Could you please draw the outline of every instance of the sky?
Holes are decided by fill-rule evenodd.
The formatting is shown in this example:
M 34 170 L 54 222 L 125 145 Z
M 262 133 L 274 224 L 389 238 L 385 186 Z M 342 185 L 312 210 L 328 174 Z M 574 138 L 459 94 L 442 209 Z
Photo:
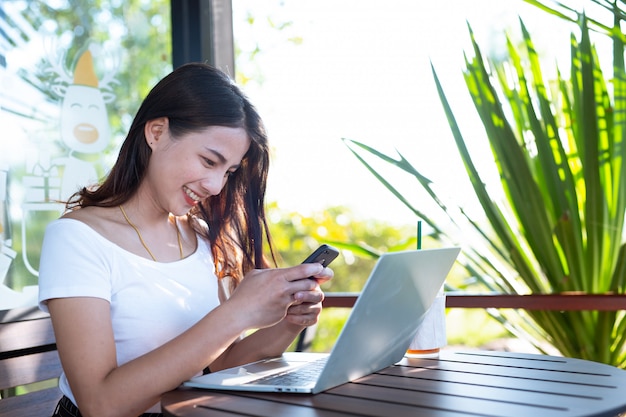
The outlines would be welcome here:
M 527 26 L 540 53 L 555 61 L 569 59 L 569 36 L 575 28 L 518 0 L 452 0 L 436 2 L 397 0 L 378 2 L 367 0 L 297 0 L 270 1 L 238 0 L 233 6 L 235 41 L 242 53 L 236 64 L 237 71 L 252 79 L 242 86 L 259 110 L 267 127 L 273 151 L 267 198 L 286 210 L 309 213 L 336 205 L 348 206 L 357 218 L 374 218 L 391 223 L 415 225 L 416 217 L 383 187 L 350 152 L 340 139 L 347 138 L 359 141 L 391 154 L 398 150 L 425 175 L 434 182 L 441 193 L 460 205 L 474 208 L 475 203 L 466 175 L 436 92 L 430 65 L 434 65 L 468 141 L 467 145 L 489 175 L 496 175 L 487 142 L 462 77 L 464 53 L 471 51 L 467 23 L 471 25 L 483 50 L 497 51 L 505 46 L 505 29 L 519 37 L 519 16 Z M 392 171 L 385 171 L 402 183 L 402 189 L 418 208 L 429 203 L 412 181 Z M 256 49 L 260 50 L 252 59 L 250 53 Z

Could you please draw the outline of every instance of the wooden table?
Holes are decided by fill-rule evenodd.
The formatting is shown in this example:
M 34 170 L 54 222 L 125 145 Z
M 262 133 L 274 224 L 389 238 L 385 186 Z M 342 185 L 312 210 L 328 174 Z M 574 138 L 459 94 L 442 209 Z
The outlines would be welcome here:
M 626 410 L 626 371 L 610 366 L 588 361 L 551 356 L 489 351 L 442 351 L 439 359 L 404 359 L 394 366 L 316 395 L 298 394 L 223 392 L 182 388 L 163 395 L 162 403 L 164 415 L 185 417 L 216 416 L 284 416 L 289 417 L 312 416 L 429 416 L 509 416 L 513 417 L 592 416 L 614 417 Z

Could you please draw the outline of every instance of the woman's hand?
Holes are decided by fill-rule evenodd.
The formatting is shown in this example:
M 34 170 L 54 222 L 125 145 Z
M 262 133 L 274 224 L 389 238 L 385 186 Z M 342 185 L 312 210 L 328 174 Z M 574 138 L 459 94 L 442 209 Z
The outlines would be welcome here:
M 241 312 L 240 319 L 245 320 L 244 325 L 248 329 L 269 327 L 278 323 L 287 317 L 288 321 L 299 326 L 305 326 L 316 323 L 320 311 L 323 294 L 319 287 L 320 283 L 325 282 L 332 278 L 333 274 L 332 270 L 317 263 L 309 263 L 288 268 L 268 269 L 261 269 L 250 271 L 235 290 L 228 302 L 238 304 L 236 311 Z
M 324 297 L 319 285 L 333 278 L 333 270 L 323 267 L 318 263 L 308 263 L 289 268 L 256 270 L 250 271 L 225 303 L 229 303 L 230 317 L 234 315 L 241 318 L 237 322 L 238 327 L 243 325 L 245 329 L 259 329 L 231 346 L 223 355 L 211 364 L 211 369 L 216 370 L 256 361 L 263 358 L 276 356 L 282 354 L 304 327 L 315 324 L 321 311 L 321 303 Z
M 333 270 L 327 267 L 318 274 L 308 279 L 316 284 L 310 291 L 302 291 L 295 294 L 295 301 L 288 309 L 285 319 L 288 323 L 295 325 L 304 327 L 313 325 L 317 323 L 320 314 L 322 310 L 322 302 L 324 299 L 324 294 L 320 287 L 321 284 L 328 281 L 333 277 Z

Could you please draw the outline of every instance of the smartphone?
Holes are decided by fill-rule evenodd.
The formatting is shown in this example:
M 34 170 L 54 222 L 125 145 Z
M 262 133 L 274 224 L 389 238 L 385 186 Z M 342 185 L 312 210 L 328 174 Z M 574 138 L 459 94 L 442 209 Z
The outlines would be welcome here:
M 301 263 L 319 263 L 326 267 L 339 255 L 339 251 L 335 248 L 327 244 L 323 244 L 318 248 Z

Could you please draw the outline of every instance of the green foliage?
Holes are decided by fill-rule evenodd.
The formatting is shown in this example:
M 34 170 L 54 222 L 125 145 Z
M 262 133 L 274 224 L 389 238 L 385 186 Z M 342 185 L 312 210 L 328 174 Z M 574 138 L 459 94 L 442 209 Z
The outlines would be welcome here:
M 316 337 L 313 339 L 310 350 L 313 352 L 330 352 L 346 321 L 352 309 L 340 308 L 327 309 L 322 310 L 316 330 Z
M 279 266 L 295 265 L 302 262 L 308 255 L 322 243 L 330 244 L 341 250 L 341 255 L 331 264 L 336 277 L 324 287 L 324 291 L 345 292 L 355 292 L 360 291 L 376 260 L 376 254 L 415 245 L 414 231 L 410 226 L 398 227 L 374 220 L 355 220 L 349 210 L 344 207 L 331 207 L 306 217 L 298 213 L 281 211 L 277 203 L 268 205 L 268 216 L 270 220 L 270 229 L 279 258 Z M 355 242 L 348 245 L 344 242 Z
M 625 293 L 626 247 L 623 243 L 626 186 L 625 175 L 626 81 L 623 56 L 624 52 L 619 22 L 623 13 L 614 6 L 615 29 L 610 31 L 614 44 L 614 79 L 608 80 L 602 72 L 598 55 L 590 40 L 587 18 L 580 18 L 580 41 L 572 35 L 570 77 L 566 80 L 559 71 L 552 84 L 546 83 L 531 37 L 522 22 L 523 43 L 521 47 L 507 38 L 508 59 L 498 62 L 484 58 L 470 28 L 474 57 L 466 57 L 465 81 L 487 135 L 501 181 L 503 199 L 497 199 L 490 193 L 467 147 L 462 133 L 434 68 L 433 75 L 451 129 L 475 193 L 484 211 L 486 220 L 473 218 L 461 208 L 444 204 L 433 190 L 431 182 L 420 174 L 401 154 L 397 160 L 356 141 L 345 140 L 346 145 L 387 187 L 433 229 L 433 238 L 445 241 L 457 240 L 459 231 L 471 236 L 473 244 L 465 246 L 460 260 L 467 271 L 488 290 L 506 293 L 554 293 L 573 292 L 596 293 Z M 512 333 L 528 337 L 539 350 L 543 341 L 547 341 L 565 355 L 598 361 L 626 367 L 626 320 L 623 312 L 596 312 L 504 311 L 496 316 Z M 451 222 L 451 227 L 440 227 L 433 214 L 418 210 L 362 156 L 375 156 L 411 175 L 430 195 Z

